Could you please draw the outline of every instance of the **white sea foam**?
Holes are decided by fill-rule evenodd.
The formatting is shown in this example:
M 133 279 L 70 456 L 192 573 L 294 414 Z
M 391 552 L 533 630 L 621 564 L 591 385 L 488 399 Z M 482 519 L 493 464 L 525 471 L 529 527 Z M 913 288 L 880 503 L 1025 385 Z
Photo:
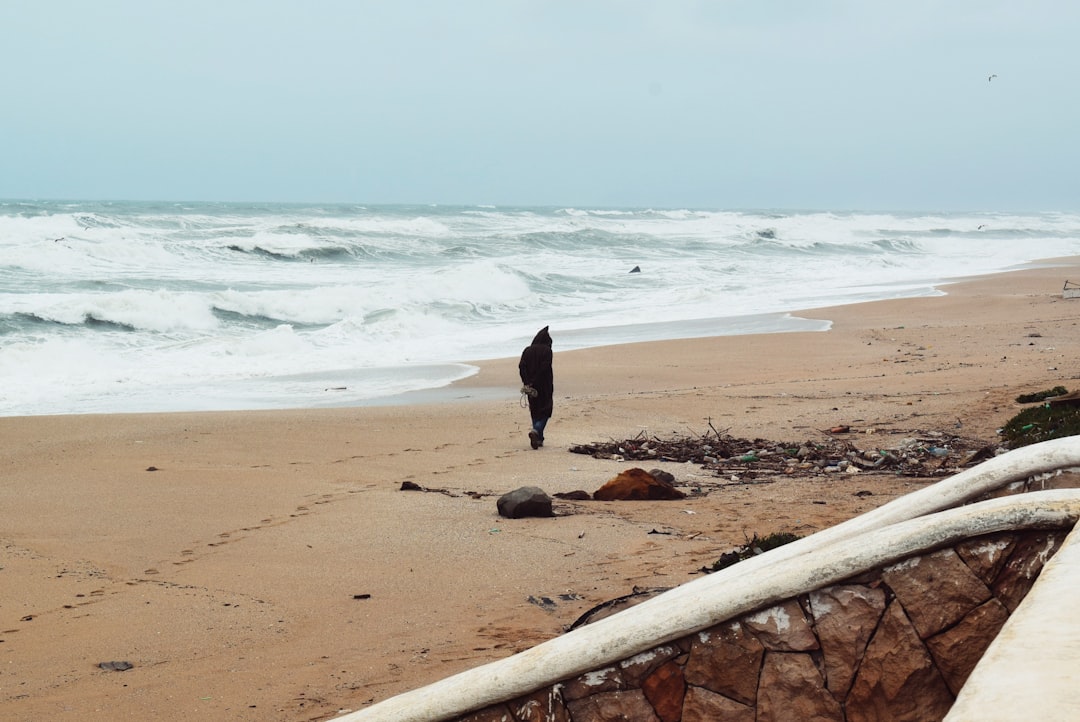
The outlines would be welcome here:
M 550 325 L 559 350 L 607 343 L 685 336 L 827 328 L 827 320 L 788 316 L 796 310 L 881 298 L 934 294 L 950 279 L 1010 269 L 1028 260 L 1080 254 L 1080 216 L 1067 214 L 908 214 L 762 211 L 399 207 L 110 203 L 0 203 L 0 371 L 6 383 L 0 394 L 0 415 L 184 409 L 255 408 L 361 403 L 393 393 L 442 385 L 468 372 L 460 361 L 516 355 L 539 326 Z

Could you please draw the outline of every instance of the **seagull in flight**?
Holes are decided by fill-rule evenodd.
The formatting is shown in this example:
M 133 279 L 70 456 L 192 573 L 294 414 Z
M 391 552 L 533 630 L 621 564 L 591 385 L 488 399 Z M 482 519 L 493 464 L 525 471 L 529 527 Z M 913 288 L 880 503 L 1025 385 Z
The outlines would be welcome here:
M 994 78 L 998 77 L 997 74 L 990 74 L 988 78 L 988 82 L 992 81 Z

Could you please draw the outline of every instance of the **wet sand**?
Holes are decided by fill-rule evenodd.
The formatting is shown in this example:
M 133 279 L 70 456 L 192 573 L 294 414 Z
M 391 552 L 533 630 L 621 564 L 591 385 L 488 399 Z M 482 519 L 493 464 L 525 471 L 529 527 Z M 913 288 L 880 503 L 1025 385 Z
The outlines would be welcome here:
M 1020 409 L 1017 394 L 1079 384 L 1080 299 L 1062 299 L 1064 279 L 1080 276 L 1080 258 L 946 286 L 947 295 L 810 310 L 797 315 L 833 321 L 832 330 L 632 344 L 561 353 L 555 336 L 555 412 L 542 450 L 529 449 L 527 411 L 519 405 L 516 357 L 479 363 L 480 373 L 453 386 L 444 403 L 295 411 L 0 418 L 0 718 L 15 720 L 322 720 L 494 659 L 557 635 L 591 607 L 635 589 L 678 585 L 755 533 L 813 533 L 928 483 L 925 479 L 861 473 L 733 483 L 678 502 L 556 502 L 557 518 L 509 520 L 496 515 L 497 496 L 522 485 L 537 485 L 552 493 L 595 489 L 632 464 L 568 453 L 570 445 L 647 435 L 665 438 L 701 435 L 713 428 L 741 438 L 797 442 L 824 439 L 833 425 L 849 425 L 862 444 L 895 443 L 906 435 L 937 430 L 994 443 L 997 429 Z M 659 463 L 684 489 L 717 481 L 715 474 L 692 464 Z M 99 662 L 129 661 L 127 672 L 103 670 Z M 407 480 L 427 491 L 400 491 Z

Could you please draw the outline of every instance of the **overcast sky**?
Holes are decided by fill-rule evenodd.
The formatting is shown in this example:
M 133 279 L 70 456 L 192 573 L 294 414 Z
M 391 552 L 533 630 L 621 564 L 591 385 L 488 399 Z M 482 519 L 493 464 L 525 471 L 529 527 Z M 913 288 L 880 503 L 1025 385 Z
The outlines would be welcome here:
M 832 1 L 790 0 L 637 1 L 367 0 L 4 0 L 0 6 L 0 199 L 121 199 L 890 210 L 1077 210 L 1080 206 L 1080 4 L 1071 0 Z

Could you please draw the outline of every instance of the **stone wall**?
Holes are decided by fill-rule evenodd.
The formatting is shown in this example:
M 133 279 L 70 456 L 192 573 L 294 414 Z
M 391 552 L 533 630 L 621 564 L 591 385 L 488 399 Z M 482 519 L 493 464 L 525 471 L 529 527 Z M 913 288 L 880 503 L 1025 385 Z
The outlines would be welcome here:
M 798 720 L 813 721 L 916 720 L 920 722 L 942 719 L 970 673 L 1003 624 L 1030 589 L 1045 562 L 1059 548 L 1069 529 L 1057 531 L 1009 532 L 978 537 L 899 562 L 694 633 L 612 665 L 548 686 L 518 699 L 455 718 L 460 722 L 685 722 Z

